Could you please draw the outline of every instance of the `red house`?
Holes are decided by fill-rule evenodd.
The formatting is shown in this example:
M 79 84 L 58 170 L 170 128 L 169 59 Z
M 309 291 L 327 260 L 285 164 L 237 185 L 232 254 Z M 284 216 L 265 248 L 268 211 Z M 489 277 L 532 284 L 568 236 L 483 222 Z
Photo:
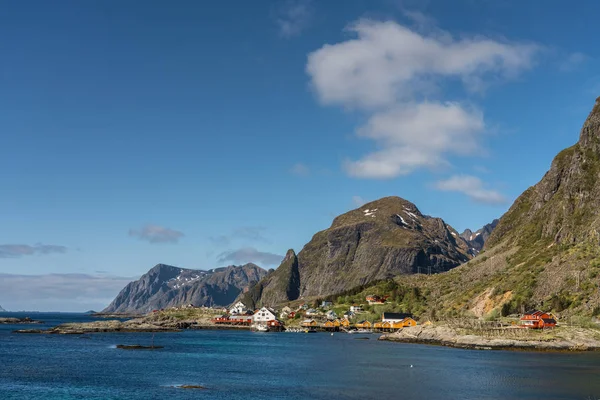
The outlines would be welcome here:
M 520 319 L 520 326 L 523 327 L 534 329 L 551 328 L 556 326 L 556 320 L 549 313 L 545 313 L 539 310 L 535 310 L 525 313 Z

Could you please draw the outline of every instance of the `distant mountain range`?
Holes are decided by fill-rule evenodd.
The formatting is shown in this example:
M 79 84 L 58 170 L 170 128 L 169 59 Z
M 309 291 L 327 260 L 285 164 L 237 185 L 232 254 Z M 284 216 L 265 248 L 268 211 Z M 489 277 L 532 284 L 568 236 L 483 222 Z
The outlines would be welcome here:
M 8 311 L 3 308 L 2 307 L 1 305 L 0 307 L 0 312 L 4 312 Z
M 107 308 L 101 312 L 105 313 L 144 313 L 157 309 L 188 304 L 192 304 L 196 306 L 228 306 L 238 296 L 252 284 L 257 282 L 267 274 L 265 270 L 254 264 L 250 263 L 242 266 L 231 266 L 204 271 L 200 270 L 185 269 L 163 264 L 159 264 L 152 268 L 138 280 L 130 283 L 122 290 Z
M 475 232 L 473 232 L 469 229 L 467 229 L 462 233 L 460 235 L 468 244 L 478 252 L 482 250 L 487 240 L 500 220 L 496 219 L 489 224 L 487 224 L 483 227 Z

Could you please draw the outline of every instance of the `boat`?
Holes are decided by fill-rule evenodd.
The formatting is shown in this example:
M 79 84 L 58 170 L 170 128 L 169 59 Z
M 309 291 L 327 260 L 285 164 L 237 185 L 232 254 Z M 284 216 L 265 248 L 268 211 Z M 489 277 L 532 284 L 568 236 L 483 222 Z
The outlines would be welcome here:
M 269 328 L 265 325 L 258 325 L 255 327 L 256 331 L 261 332 L 268 332 L 269 330 Z
M 311 328 L 308 328 L 304 330 L 304 333 L 314 333 L 318 332 L 316 330 Z

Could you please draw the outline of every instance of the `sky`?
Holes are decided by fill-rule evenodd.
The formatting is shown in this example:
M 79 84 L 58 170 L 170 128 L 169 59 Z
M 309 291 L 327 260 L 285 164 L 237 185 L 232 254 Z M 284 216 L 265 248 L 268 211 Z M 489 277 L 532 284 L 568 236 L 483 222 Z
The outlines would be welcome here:
M 539 181 L 555 154 L 578 141 L 579 129 L 600 93 L 599 55 L 596 26 L 600 3 L 589 0 L 572 7 L 559 0 L 497 1 L 290 0 L 274 1 L 40 1 L 28 0 L 16 2 L 3 1 L 0 10 L 0 165 L 0 305 L 9 310 L 80 311 L 104 308 L 127 282 L 137 278 L 157 263 L 200 269 L 253 262 L 265 268 L 276 268 L 288 248 L 300 251 L 317 231 L 327 228 L 335 216 L 385 196 L 399 196 L 413 202 L 425 214 L 440 217 L 457 230 L 476 229 L 502 215 L 525 189 Z

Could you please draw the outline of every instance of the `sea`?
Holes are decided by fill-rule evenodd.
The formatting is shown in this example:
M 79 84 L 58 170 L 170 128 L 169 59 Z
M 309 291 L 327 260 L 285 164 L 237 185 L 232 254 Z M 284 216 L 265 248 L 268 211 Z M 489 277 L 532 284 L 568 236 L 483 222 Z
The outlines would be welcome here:
M 0 399 L 328 399 L 566 399 L 595 400 L 600 398 L 600 353 L 543 353 L 519 351 L 464 350 L 445 347 L 378 341 L 375 334 L 317 333 L 264 333 L 244 331 L 202 330 L 152 334 L 148 333 L 115 333 L 76 335 L 14 334 L 12 330 L 31 327 L 27 325 L 0 325 Z M 56 313 L 1 313 L 0 316 L 32 317 L 46 323 L 32 327 L 51 327 L 67 321 L 82 322 L 94 320 L 91 315 Z M 161 350 L 119 350 L 117 344 L 149 344 L 164 346 Z M 202 385 L 205 389 L 180 389 L 178 385 Z

